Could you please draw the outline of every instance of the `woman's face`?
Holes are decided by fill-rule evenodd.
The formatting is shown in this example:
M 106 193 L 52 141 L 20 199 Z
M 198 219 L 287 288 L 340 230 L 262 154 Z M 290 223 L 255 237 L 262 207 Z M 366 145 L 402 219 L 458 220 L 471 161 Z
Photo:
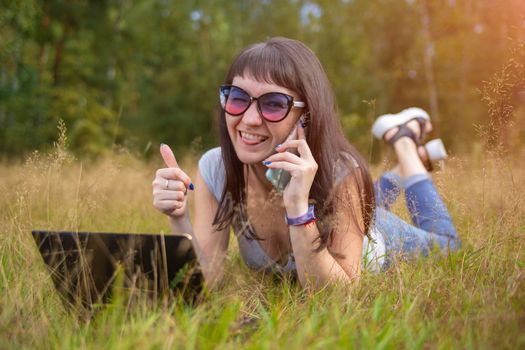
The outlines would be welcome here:
M 302 108 L 292 108 L 287 116 L 281 122 L 269 122 L 262 118 L 257 108 L 257 103 L 255 100 L 246 111 L 242 115 L 234 116 L 225 113 L 227 126 L 230 138 L 240 162 L 247 164 L 259 163 L 275 152 L 275 147 L 279 144 L 284 142 L 292 130 L 303 110 Z M 293 96 L 295 101 L 300 100 L 299 95 L 293 91 L 278 85 L 261 82 L 255 80 L 248 75 L 243 77 L 239 76 L 234 77 L 232 84 L 241 88 L 247 92 L 250 96 L 257 97 L 269 92 L 280 92 Z

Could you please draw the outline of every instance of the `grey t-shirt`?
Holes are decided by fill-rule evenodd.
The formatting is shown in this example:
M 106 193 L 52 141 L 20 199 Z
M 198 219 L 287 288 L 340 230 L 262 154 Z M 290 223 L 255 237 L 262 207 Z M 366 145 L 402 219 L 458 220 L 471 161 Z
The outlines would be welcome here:
M 264 251 L 258 240 L 249 238 L 249 233 L 247 236 L 247 230 L 254 232 L 254 230 L 246 216 L 246 211 L 241 209 L 232 223 L 233 230 L 237 238 L 241 256 L 248 267 L 257 270 L 271 271 L 285 273 L 296 273 L 296 268 L 293 254 L 289 255 L 287 260 L 283 264 L 278 263 L 269 257 Z M 225 170 L 220 147 L 216 147 L 206 152 L 199 161 L 199 170 L 210 191 L 219 202 L 225 185 Z M 372 271 L 378 271 L 382 266 L 384 261 L 385 249 L 384 238 L 375 228 L 371 228 L 370 232 L 371 236 L 375 242 L 369 242 L 367 237 L 364 238 L 363 247 L 363 266 Z

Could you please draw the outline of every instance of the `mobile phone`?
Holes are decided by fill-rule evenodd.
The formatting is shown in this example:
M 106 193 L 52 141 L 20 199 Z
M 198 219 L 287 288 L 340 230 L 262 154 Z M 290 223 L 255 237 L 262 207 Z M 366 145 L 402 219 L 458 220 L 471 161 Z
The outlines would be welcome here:
M 265 173 L 267 180 L 273 185 L 275 189 L 278 193 L 282 193 L 287 185 L 291 179 L 291 175 L 286 171 L 282 169 L 274 169 L 270 168 Z M 285 140 L 286 141 L 290 140 L 294 140 L 298 138 L 297 133 L 297 127 L 304 127 L 301 125 L 305 125 L 304 117 L 301 117 L 298 122 L 294 127 L 292 131 Z M 298 154 L 294 150 L 293 153 Z

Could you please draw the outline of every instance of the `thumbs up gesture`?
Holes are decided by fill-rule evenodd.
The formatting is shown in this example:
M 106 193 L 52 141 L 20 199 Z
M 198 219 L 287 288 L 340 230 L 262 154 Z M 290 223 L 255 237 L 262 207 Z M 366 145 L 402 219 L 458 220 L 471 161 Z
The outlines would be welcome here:
M 167 167 L 156 170 L 155 178 L 152 183 L 153 191 L 153 203 L 154 207 L 163 213 L 174 218 L 182 218 L 186 213 L 187 194 L 188 190 L 193 190 L 194 186 L 190 178 L 185 172 L 181 170 L 171 149 L 168 145 L 161 144 L 160 151 L 162 157 Z

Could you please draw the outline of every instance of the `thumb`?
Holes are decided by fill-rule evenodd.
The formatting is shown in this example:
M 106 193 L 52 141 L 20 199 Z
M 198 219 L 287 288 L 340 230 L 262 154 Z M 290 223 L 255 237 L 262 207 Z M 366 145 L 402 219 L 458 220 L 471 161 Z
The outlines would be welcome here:
M 179 167 L 174 154 L 170 147 L 167 145 L 162 143 L 160 147 L 160 152 L 163 159 L 166 165 L 170 168 L 179 168 Z

